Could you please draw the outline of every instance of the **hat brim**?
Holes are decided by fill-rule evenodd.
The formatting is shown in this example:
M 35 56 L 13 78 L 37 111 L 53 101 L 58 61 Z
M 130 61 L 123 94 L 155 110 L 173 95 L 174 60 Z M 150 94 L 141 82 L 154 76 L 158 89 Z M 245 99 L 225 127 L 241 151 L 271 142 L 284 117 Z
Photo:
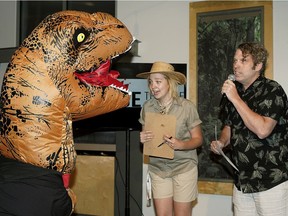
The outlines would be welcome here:
M 184 85 L 186 83 L 186 79 L 185 75 L 179 72 L 175 71 L 153 71 L 151 72 L 145 72 L 137 74 L 136 77 L 141 78 L 145 78 L 147 79 L 150 75 L 151 74 L 156 73 L 160 73 L 172 78 L 172 79 L 176 80 L 179 84 Z

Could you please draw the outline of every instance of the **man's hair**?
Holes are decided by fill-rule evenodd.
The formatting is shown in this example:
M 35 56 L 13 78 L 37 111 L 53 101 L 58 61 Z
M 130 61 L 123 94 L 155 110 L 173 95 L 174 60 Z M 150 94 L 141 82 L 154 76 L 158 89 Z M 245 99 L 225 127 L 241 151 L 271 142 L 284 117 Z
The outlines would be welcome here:
M 239 45 L 238 48 L 239 49 L 242 51 L 242 54 L 244 57 L 250 54 L 254 63 L 254 68 L 257 64 L 262 63 L 263 65 L 260 71 L 260 75 L 264 76 L 264 75 L 266 68 L 267 61 L 268 55 L 269 55 L 267 50 L 266 50 L 262 44 L 251 42 L 247 42 Z

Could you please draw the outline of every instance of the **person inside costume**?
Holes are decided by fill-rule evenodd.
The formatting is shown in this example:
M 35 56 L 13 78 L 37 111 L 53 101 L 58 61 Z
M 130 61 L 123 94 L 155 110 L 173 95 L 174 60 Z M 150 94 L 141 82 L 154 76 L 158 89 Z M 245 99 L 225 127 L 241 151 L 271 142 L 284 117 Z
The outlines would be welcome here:
M 69 187 L 69 177 L 75 168 L 76 156 L 71 122 L 99 115 L 119 109 L 128 105 L 130 97 L 128 86 L 117 80 L 119 72 L 110 70 L 111 60 L 129 50 L 134 40 L 127 28 L 121 21 L 106 13 L 89 13 L 78 11 L 61 11 L 45 18 L 22 43 L 18 50 L 13 55 L 3 79 L 0 101 L 1 105 L 0 114 L 0 215 L 29 216 L 63 216 L 70 215 L 75 204 L 76 197 Z

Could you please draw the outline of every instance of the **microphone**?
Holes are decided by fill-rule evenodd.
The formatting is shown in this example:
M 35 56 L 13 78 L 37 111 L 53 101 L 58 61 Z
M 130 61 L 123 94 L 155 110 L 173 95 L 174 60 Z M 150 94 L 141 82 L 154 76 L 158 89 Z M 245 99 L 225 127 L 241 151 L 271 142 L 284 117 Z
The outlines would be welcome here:
M 220 103 L 220 107 L 223 108 L 226 104 L 228 101 L 226 94 L 224 93 L 222 96 Z M 233 74 L 229 74 L 228 76 L 228 80 L 230 80 L 234 82 L 236 79 L 235 80 L 235 75 Z
M 229 74 L 228 76 L 228 80 L 235 81 L 236 79 L 234 74 Z

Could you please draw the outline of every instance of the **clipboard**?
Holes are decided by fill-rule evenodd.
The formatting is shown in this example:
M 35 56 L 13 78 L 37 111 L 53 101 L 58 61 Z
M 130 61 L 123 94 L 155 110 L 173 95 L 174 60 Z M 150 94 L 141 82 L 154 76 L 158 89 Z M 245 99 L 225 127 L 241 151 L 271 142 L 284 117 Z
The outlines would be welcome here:
M 151 141 L 144 143 L 144 150 L 143 148 L 144 155 L 146 155 L 165 158 L 172 159 L 174 158 L 174 149 L 170 148 L 170 146 L 166 144 L 163 145 L 159 147 L 157 146 L 164 141 L 162 137 L 166 134 L 168 134 L 174 137 L 176 136 L 176 116 L 172 115 L 166 115 L 168 114 L 163 115 L 158 113 L 153 113 L 149 112 L 145 114 L 145 123 L 144 130 L 148 130 L 153 132 L 154 136 L 154 137 Z

